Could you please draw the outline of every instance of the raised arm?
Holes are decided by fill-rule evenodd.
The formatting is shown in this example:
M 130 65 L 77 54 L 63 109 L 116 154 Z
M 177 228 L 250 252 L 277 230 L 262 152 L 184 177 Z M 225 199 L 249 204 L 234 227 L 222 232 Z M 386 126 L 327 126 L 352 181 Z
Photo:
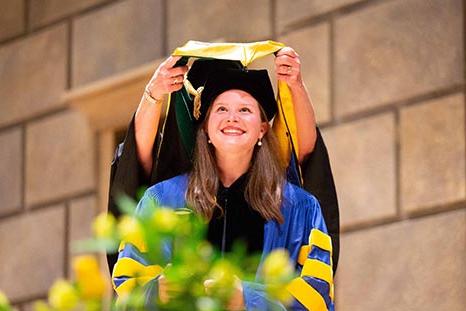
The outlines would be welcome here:
M 298 133 L 298 144 L 299 148 L 298 161 L 301 163 L 306 156 L 313 151 L 316 140 L 316 123 L 314 109 L 310 97 L 302 80 L 300 60 L 299 55 L 290 47 L 286 47 L 277 52 L 275 60 L 275 69 L 277 80 L 285 81 L 289 87 L 292 95 L 293 100 Z
M 178 90 L 182 88 L 183 84 L 184 76 L 188 69 L 187 66 L 173 67 L 180 58 L 171 56 L 159 65 L 146 87 L 146 93 L 142 98 L 135 114 L 135 135 L 138 158 L 147 176 L 150 176 L 153 161 L 152 156 L 152 152 L 159 123 L 163 99 L 165 95 Z M 147 99 L 147 96 L 151 96 L 154 100 Z

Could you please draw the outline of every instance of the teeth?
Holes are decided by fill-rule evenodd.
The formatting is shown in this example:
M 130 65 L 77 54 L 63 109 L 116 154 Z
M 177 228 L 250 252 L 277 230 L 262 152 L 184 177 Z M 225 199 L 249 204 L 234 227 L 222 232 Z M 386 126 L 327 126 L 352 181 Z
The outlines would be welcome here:
M 223 133 L 230 134 L 240 134 L 244 133 L 244 131 L 236 129 L 226 129 L 222 130 Z

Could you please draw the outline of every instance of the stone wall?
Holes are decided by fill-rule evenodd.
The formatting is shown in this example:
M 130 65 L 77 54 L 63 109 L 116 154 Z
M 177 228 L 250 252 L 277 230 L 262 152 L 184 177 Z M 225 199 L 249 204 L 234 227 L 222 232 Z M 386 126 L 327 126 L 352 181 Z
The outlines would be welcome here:
M 338 310 L 463 310 L 466 303 L 466 238 L 465 19 L 466 0 L 257 0 L 188 1 L 184 0 L 0 0 L 0 144 L 0 273 L 0 287 L 20 310 L 29 310 L 32 301 L 45 296 L 54 278 L 69 276 L 70 241 L 88 236 L 90 220 L 97 210 L 98 175 L 99 140 L 85 116 L 67 106 L 61 96 L 75 89 L 89 86 L 161 57 L 189 39 L 239 41 L 274 39 L 294 47 L 301 56 L 305 81 L 311 93 L 318 120 L 329 149 L 339 197 L 342 227 L 340 264 L 336 278 L 336 299 Z

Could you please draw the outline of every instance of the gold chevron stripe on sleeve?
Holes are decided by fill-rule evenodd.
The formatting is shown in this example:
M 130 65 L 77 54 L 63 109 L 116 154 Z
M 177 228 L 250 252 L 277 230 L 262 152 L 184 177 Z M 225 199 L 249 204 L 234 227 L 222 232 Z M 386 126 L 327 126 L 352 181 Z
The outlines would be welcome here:
M 152 265 L 146 266 L 142 264 L 131 258 L 120 258 L 115 265 L 113 272 L 113 277 L 127 276 L 130 277 L 150 277 L 154 278 L 163 271 L 162 267 L 158 265 Z
M 311 230 L 311 233 L 309 239 L 309 245 L 314 246 L 316 246 L 324 250 L 329 251 L 331 255 L 332 253 L 332 245 L 330 236 L 319 230 L 315 228 Z
M 290 293 L 294 297 L 302 304 L 308 309 L 314 311 L 326 311 L 327 307 L 325 301 L 318 291 L 308 284 L 307 284 L 305 280 L 301 278 L 296 278 L 288 285 L 287 289 Z

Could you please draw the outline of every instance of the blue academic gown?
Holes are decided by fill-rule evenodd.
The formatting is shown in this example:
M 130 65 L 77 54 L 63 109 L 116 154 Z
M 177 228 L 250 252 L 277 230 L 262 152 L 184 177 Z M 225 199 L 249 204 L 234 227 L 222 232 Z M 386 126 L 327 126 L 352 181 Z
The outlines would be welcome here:
M 286 181 L 284 188 L 281 210 L 285 223 L 280 224 L 273 220 L 267 221 L 264 225 L 264 239 L 262 255 L 258 271 L 263 261 L 272 250 L 282 248 L 287 250 L 291 258 L 296 264 L 296 270 L 300 276 L 291 283 L 288 289 L 295 298 L 288 310 L 334 310 L 333 293 L 333 278 L 331 252 L 331 243 L 318 201 L 313 195 Z M 185 197 L 188 181 L 187 175 L 180 175 L 159 183 L 147 189 L 137 208 L 137 213 L 143 213 L 153 200 L 162 206 L 174 208 L 184 208 L 186 204 Z M 117 263 L 114 270 L 113 279 L 114 287 L 118 294 L 120 289 L 126 288 L 125 282 L 131 282 L 135 277 L 130 272 L 125 273 L 125 265 L 129 258 L 144 266 L 150 265 L 144 258 L 143 254 L 132 243 L 126 243 L 120 250 Z M 257 282 L 250 282 L 242 281 L 243 293 L 246 310 L 287 310 L 283 305 L 276 301 L 269 299 L 265 293 L 264 286 Z M 155 295 L 148 288 L 148 295 Z M 126 271 L 135 270 L 130 268 Z

